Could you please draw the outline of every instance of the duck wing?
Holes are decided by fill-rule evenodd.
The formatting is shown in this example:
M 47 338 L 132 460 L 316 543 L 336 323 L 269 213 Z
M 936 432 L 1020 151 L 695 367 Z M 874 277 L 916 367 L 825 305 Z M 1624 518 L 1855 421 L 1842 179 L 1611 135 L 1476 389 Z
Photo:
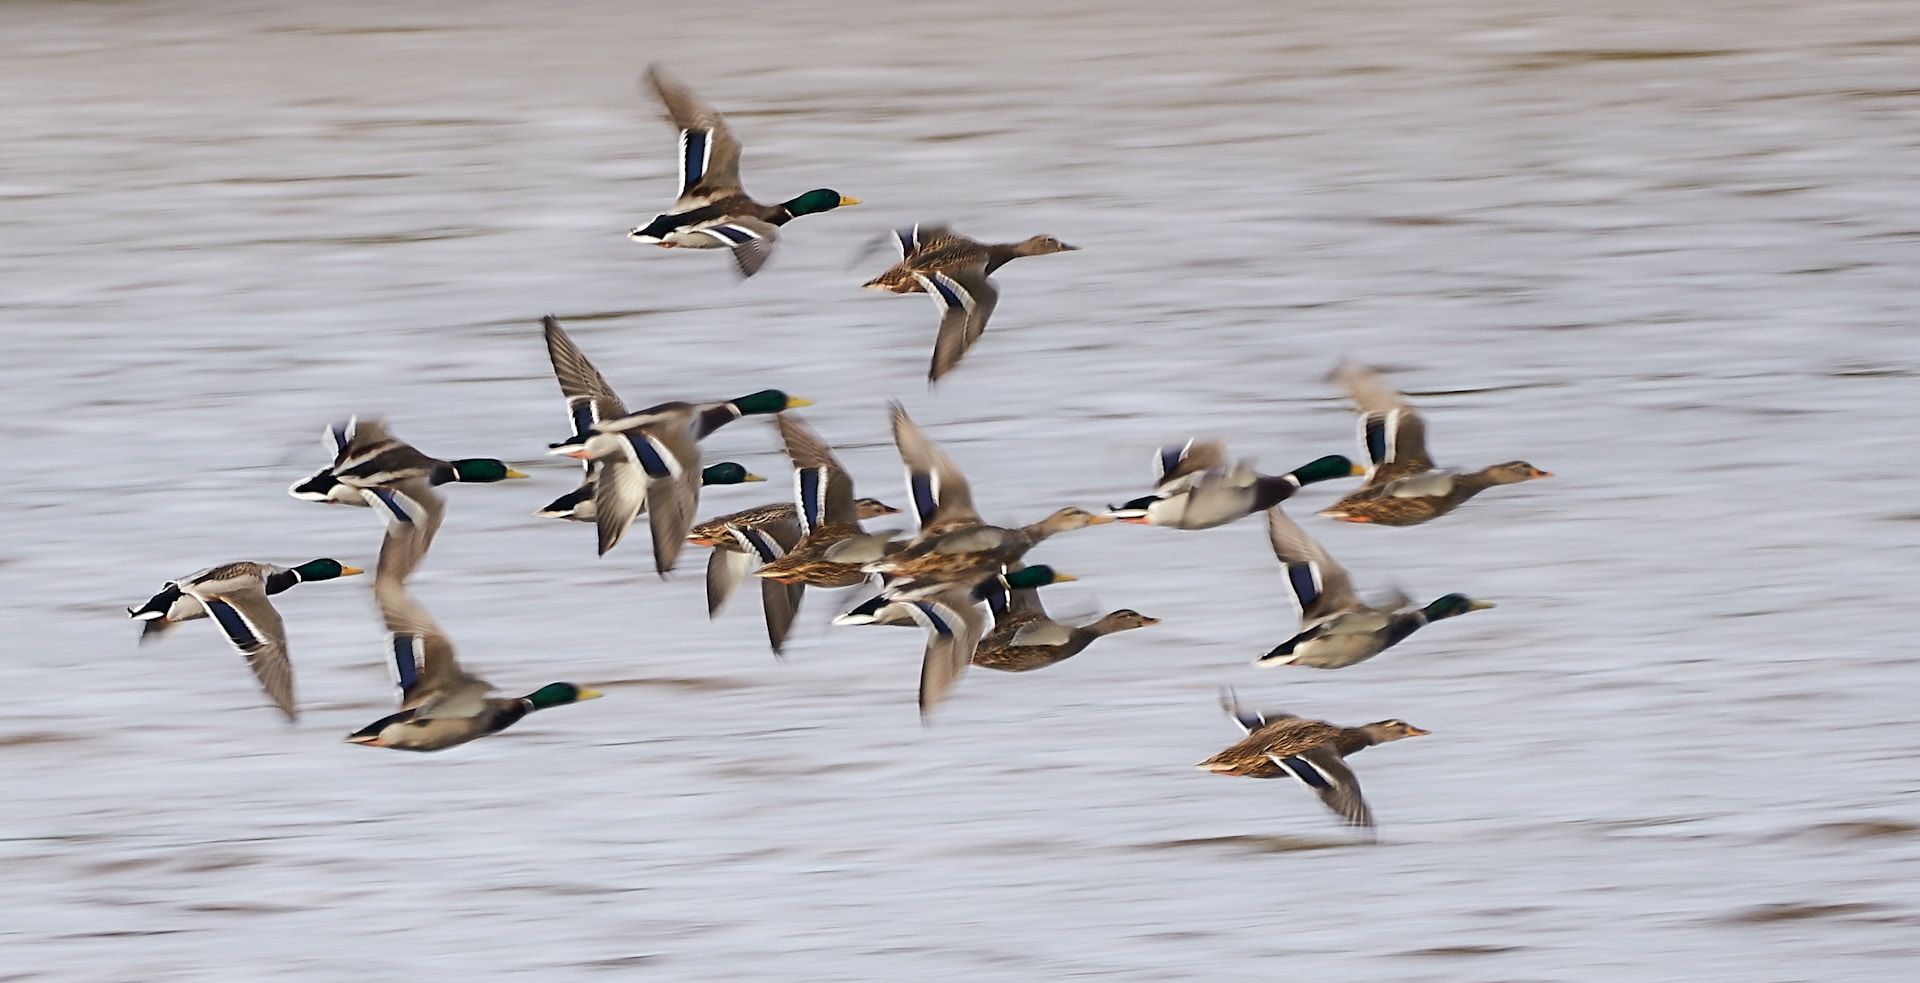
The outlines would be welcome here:
M 401 710 L 414 710 L 419 717 L 471 717 L 483 710 L 485 697 L 493 688 L 483 680 L 468 675 L 459 666 L 452 642 L 398 579 L 377 575 L 373 592 L 389 635 L 389 666 L 401 691 Z
M 1316 792 L 1323 803 L 1351 826 L 1371 828 L 1375 822 L 1363 797 L 1357 778 L 1330 744 L 1322 744 L 1289 756 L 1269 755 L 1270 760 Z
M 1342 362 L 1329 377 L 1344 386 L 1359 413 L 1359 438 L 1361 449 L 1371 463 L 1362 489 L 1377 488 L 1392 480 L 1432 470 L 1434 466 L 1426 446 L 1426 428 L 1423 418 L 1378 370 L 1352 362 Z
M 980 337 L 997 303 L 999 292 L 986 273 L 983 262 L 966 268 L 943 271 L 914 271 L 913 276 L 933 299 L 941 314 L 938 331 L 929 371 L 929 382 L 936 382 L 956 366 Z
M 241 653 L 263 690 L 290 722 L 298 718 L 293 692 L 293 673 L 287 647 L 283 621 L 266 596 L 262 581 L 249 584 L 212 582 L 219 592 L 209 591 L 207 582 L 183 585 L 182 589 L 199 601 L 209 615 L 220 627 L 234 648 Z
M 1222 688 L 1221 693 L 1221 704 L 1223 711 L 1248 735 L 1274 721 L 1293 719 L 1299 719 L 1297 715 L 1283 711 L 1264 711 L 1247 709 L 1239 701 L 1236 692 L 1230 688 Z
M 1161 447 L 1154 455 L 1155 491 L 1160 492 L 1172 492 L 1191 485 L 1195 477 L 1208 472 L 1225 470 L 1229 465 L 1225 444 L 1217 440 L 1190 439 L 1182 444 L 1172 444 Z
M 365 489 L 361 493 L 369 505 L 387 518 L 387 528 L 380 548 L 375 580 L 388 579 L 403 582 L 410 577 L 428 552 L 444 518 L 446 500 L 424 479 L 415 478 L 390 488 Z
M 954 463 L 909 417 L 900 403 L 890 403 L 890 415 L 894 439 L 906 471 L 907 489 L 923 534 L 931 529 L 967 524 L 977 524 L 982 521 L 971 500 L 970 487 L 964 474 Z
M 653 89 L 674 126 L 680 131 L 678 169 L 679 173 L 677 211 L 686 211 L 740 190 L 739 165 L 741 147 L 722 115 L 683 84 L 670 76 L 656 62 L 647 69 L 645 80 Z
M 553 371 L 566 403 L 575 434 L 591 433 L 595 423 L 627 416 L 625 405 L 601 374 L 584 355 L 554 317 L 548 316 L 542 319 L 543 333 Z
M 983 633 L 984 619 L 967 590 L 950 590 L 938 595 L 909 602 L 909 614 L 927 633 L 919 690 L 919 707 L 923 721 L 951 690 L 967 667 Z
M 795 468 L 795 493 L 800 532 L 804 535 L 826 525 L 858 525 L 860 521 L 850 474 L 834 455 L 830 446 L 816 432 L 794 413 L 781 413 L 775 418 L 786 451 Z
M 1283 566 L 1290 593 L 1299 609 L 1303 623 L 1314 623 L 1337 613 L 1359 607 L 1360 601 L 1348 574 L 1321 545 L 1305 534 L 1278 505 L 1267 510 L 1267 528 L 1271 547 Z

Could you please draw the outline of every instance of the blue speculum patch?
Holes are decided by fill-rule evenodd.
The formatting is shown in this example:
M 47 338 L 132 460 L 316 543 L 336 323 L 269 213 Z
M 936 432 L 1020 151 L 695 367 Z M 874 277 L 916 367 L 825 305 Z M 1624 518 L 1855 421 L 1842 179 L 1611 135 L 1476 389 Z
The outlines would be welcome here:
M 821 488 L 824 477 L 823 469 L 809 468 L 797 471 L 798 491 L 802 516 L 809 529 L 818 528 L 823 522 L 821 499 Z
M 1296 563 L 1285 566 L 1285 572 L 1291 588 L 1302 608 L 1310 607 L 1322 593 L 1316 584 L 1311 564 L 1303 563 Z
M 931 518 L 937 508 L 937 503 L 930 474 L 914 474 L 909 477 L 909 486 L 919 520 L 923 524 Z
M 936 275 L 928 278 L 948 308 L 962 308 L 966 305 L 961 295 L 951 286 L 945 277 Z
M 703 178 L 709 132 L 705 130 L 685 130 L 683 171 L 685 176 L 682 193 L 690 189 Z
M 1316 770 L 1304 761 L 1296 757 L 1282 758 L 1280 763 L 1294 774 L 1299 780 L 1313 788 L 1320 789 L 1331 788 L 1330 783 Z
M 627 440 L 634 449 L 637 458 L 643 470 L 650 478 L 669 478 L 672 472 L 666 461 L 649 440 L 642 436 L 627 434 Z
M 936 633 L 943 636 L 952 636 L 952 631 L 951 627 L 934 604 L 922 601 L 914 604 L 919 608 L 927 618 L 931 626 Z
M 226 602 L 218 599 L 209 599 L 204 605 L 235 645 L 245 651 L 251 651 L 260 647 L 262 643 L 255 635 L 239 612 Z
M 781 551 L 778 546 L 763 530 L 747 530 L 745 537 L 759 556 L 762 562 L 770 562 L 780 557 Z
M 1384 415 L 1367 419 L 1365 426 L 1365 435 L 1368 454 L 1374 464 L 1384 463 L 1388 454 L 1387 439 L 1387 422 Z
M 396 634 L 391 638 L 396 676 L 401 688 L 408 689 L 416 685 L 419 679 L 419 667 L 414 651 L 416 636 Z

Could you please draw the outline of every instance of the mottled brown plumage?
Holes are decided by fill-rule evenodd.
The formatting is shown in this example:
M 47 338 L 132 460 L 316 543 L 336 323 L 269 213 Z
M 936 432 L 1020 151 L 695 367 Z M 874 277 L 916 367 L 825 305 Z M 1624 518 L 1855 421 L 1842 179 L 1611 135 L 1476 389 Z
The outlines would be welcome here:
M 1292 777 L 1314 789 L 1324 804 L 1351 825 L 1372 828 L 1374 819 L 1363 798 L 1357 779 L 1342 759 L 1366 747 L 1430 733 L 1396 718 L 1354 727 L 1343 727 L 1324 721 L 1307 719 L 1283 712 L 1254 713 L 1241 708 L 1230 691 L 1222 696 L 1225 711 L 1246 733 L 1246 737 L 1197 765 L 1201 769 L 1220 774 L 1258 778 Z
M 763 505 L 720 516 L 694 526 L 687 540 L 696 545 L 739 551 L 744 550 L 727 532 L 728 528 L 758 528 L 765 525 L 795 520 L 797 508 L 794 502 L 778 502 Z M 900 510 L 873 498 L 856 499 L 857 513 L 862 520 L 896 513 Z

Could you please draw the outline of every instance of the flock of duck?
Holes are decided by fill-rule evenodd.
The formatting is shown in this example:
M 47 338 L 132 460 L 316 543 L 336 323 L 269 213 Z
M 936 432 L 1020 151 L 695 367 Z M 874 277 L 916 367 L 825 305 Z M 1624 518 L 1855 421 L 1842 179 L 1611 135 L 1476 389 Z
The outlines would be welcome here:
M 548 450 L 585 462 L 581 485 L 534 514 L 595 524 L 603 556 L 646 513 L 655 567 L 664 577 L 688 544 L 709 549 L 705 587 L 711 617 L 750 573 L 759 579 L 768 641 L 781 654 L 806 588 L 876 587 L 878 592 L 834 618 L 835 624 L 916 625 L 926 634 L 918 694 L 923 718 L 947 696 L 969 665 L 1014 673 L 1042 669 L 1078 654 L 1101 637 L 1158 623 L 1127 608 L 1077 627 L 1049 618 L 1038 591 L 1076 578 L 1025 557 L 1052 536 L 1114 521 L 1187 530 L 1213 528 L 1264 512 L 1267 534 L 1301 618 L 1298 630 L 1256 661 L 1335 670 L 1371 659 L 1429 623 L 1493 606 L 1457 592 L 1418 606 L 1404 594 L 1363 602 L 1344 568 L 1284 513 L 1282 504 L 1306 484 L 1362 476 L 1361 486 L 1319 513 L 1341 521 L 1408 527 L 1442 517 L 1490 487 L 1549 476 L 1521 460 L 1469 471 L 1438 468 L 1427 454 L 1424 419 L 1378 372 L 1350 363 L 1334 370 L 1358 410 L 1362 465 L 1332 454 L 1280 475 L 1259 474 L 1216 441 L 1191 440 L 1156 451 L 1151 492 L 1101 513 L 1066 507 L 1026 526 L 998 527 L 980 518 L 964 473 L 896 402 L 890 408 L 891 433 L 904 466 L 914 534 L 867 530 L 862 523 L 901 511 L 876 499 L 856 497 L 853 476 L 795 410 L 809 401 L 770 389 L 715 403 L 672 401 L 631 412 L 554 317 L 541 325 L 572 432 Z M 400 708 L 347 736 L 353 744 L 429 752 L 500 732 L 532 712 L 596 698 L 599 692 L 568 682 L 552 682 L 520 697 L 504 697 L 460 666 L 452 641 L 410 593 L 407 584 L 428 553 L 446 511 L 439 486 L 526 478 L 498 458 L 439 460 L 398 439 L 377 419 L 354 418 L 326 428 L 331 463 L 289 489 L 297 499 L 375 510 L 385 525 L 372 592 L 389 636 L 388 663 L 400 691 Z M 679 199 L 629 238 L 665 247 L 728 248 L 744 277 L 763 267 L 782 228 L 793 218 L 859 203 L 825 188 L 770 206 L 748 197 L 738 180 L 740 145 L 721 115 L 655 66 L 645 75 L 679 133 Z M 229 562 L 171 582 L 129 615 L 144 622 L 143 641 L 184 620 L 211 619 L 245 658 L 267 696 L 290 721 L 297 715 L 285 628 L 269 598 L 298 584 L 358 575 L 364 571 L 325 557 L 287 568 L 260 562 Z M 1245 737 L 1199 765 L 1222 775 L 1299 780 L 1350 825 L 1372 827 L 1371 815 L 1345 758 L 1364 747 L 1428 733 L 1396 718 L 1354 727 L 1242 708 L 1229 690 L 1222 703 Z M 931 295 L 941 313 L 929 376 L 934 381 L 954 369 L 981 335 L 999 296 L 989 275 L 1013 258 L 1075 249 L 1047 235 L 1005 245 L 978 243 L 941 226 L 919 225 L 891 234 L 900 259 L 866 287 Z M 793 468 L 795 497 L 695 523 L 701 486 L 764 481 L 734 461 L 702 466 L 699 441 L 742 416 L 772 416 Z

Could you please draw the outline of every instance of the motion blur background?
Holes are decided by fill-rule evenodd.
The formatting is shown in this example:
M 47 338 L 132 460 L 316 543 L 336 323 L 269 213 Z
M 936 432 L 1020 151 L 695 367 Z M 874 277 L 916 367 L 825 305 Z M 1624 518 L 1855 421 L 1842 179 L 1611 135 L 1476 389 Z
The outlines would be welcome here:
M 0 21 L 0 390 L 5 396 L 0 688 L 0 979 L 44 981 L 472 978 L 999 979 L 1216 979 L 1247 974 L 1412 979 L 1904 979 L 1920 937 L 1920 762 L 1913 754 L 1914 409 L 1920 3 L 1041 3 L 982 0 L 971 3 L 4 3 Z M 1258 520 L 1200 533 L 1107 526 L 1051 541 L 1037 555 L 1084 579 L 1048 595 L 1057 611 L 1132 607 L 1166 620 L 1030 677 L 974 671 L 928 729 L 914 713 L 917 632 L 826 628 L 829 596 L 813 593 L 784 666 L 769 658 L 750 593 L 709 624 L 693 550 L 668 583 L 651 576 L 644 536 L 596 560 L 591 529 L 527 515 L 577 479 L 543 447 L 567 432 L 536 319 L 555 313 L 631 404 L 788 388 L 871 494 L 903 504 L 883 403 L 897 396 L 968 471 L 992 520 L 1138 495 L 1158 442 L 1212 433 L 1273 472 L 1352 447 L 1352 415 L 1322 375 L 1343 354 L 1386 368 L 1427 413 L 1443 464 L 1529 459 L 1558 477 L 1495 493 L 1421 529 L 1349 527 L 1310 517 L 1346 485 L 1310 489 L 1290 509 L 1370 588 L 1469 592 L 1501 603 L 1338 674 L 1250 667 L 1295 624 Z M 283 596 L 305 717 L 285 729 L 215 631 L 196 623 L 143 650 L 122 613 L 168 578 L 223 559 L 371 561 L 380 531 L 370 515 L 295 502 L 283 489 L 321 463 L 321 426 L 348 413 L 377 413 L 430 454 L 505 456 L 538 480 L 452 490 L 448 527 L 415 586 L 475 671 L 518 693 L 555 678 L 605 686 L 609 699 L 542 714 L 503 736 L 434 757 L 370 752 L 339 739 L 392 706 L 365 578 Z M 673 134 L 634 79 L 657 58 L 726 112 L 744 143 L 747 189 L 771 200 L 827 185 L 868 204 L 794 223 L 765 273 L 738 284 L 724 255 L 648 250 L 621 237 L 671 200 Z M 947 220 L 986 240 L 1053 233 L 1085 251 L 1008 267 L 994 324 L 966 363 L 932 394 L 923 384 L 935 313 L 924 299 L 863 294 L 849 259 L 871 235 L 910 220 Z M 1357 758 L 1383 842 L 1359 847 L 1297 786 L 1216 778 L 1190 767 L 1236 736 L 1214 704 L 1223 683 L 1252 703 L 1350 723 L 1399 715 L 1435 733 Z M 777 481 L 706 493 L 703 518 L 787 493 L 773 428 L 749 419 L 706 444 Z

